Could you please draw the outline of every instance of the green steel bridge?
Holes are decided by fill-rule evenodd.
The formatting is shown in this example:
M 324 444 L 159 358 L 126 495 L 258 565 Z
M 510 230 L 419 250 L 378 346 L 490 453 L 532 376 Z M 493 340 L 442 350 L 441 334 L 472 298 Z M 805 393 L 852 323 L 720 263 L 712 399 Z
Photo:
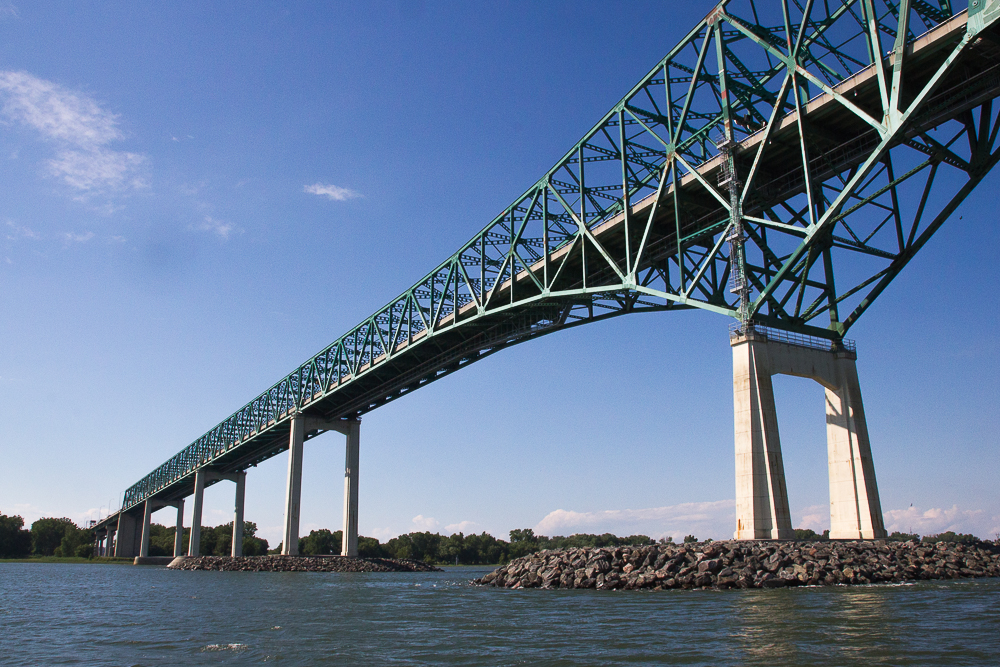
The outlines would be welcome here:
M 459 249 L 412 286 L 130 487 L 119 512 L 133 512 L 146 501 L 172 503 L 193 493 L 198 471 L 215 471 L 203 483 L 240 472 L 289 448 L 298 422 L 302 441 L 356 420 L 365 413 L 504 348 L 557 330 L 630 313 L 698 308 L 729 316 L 739 332 L 766 330 L 823 341 L 838 350 L 850 328 L 997 163 L 998 112 L 992 100 L 1000 94 L 1000 0 L 969 0 L 968 9 L 946 0 L 726 0 L 718 4 L 547 171 Z

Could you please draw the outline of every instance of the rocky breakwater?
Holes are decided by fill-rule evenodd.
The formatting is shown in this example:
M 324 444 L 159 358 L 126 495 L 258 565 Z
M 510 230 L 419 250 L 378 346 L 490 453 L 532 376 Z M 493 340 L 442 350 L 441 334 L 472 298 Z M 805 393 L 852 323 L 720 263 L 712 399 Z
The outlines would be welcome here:
M 302 556 L 283 556 L 273 555 L 254 557 L 227 557 L 209 556 L 177 558 L 166 567 L 171 569 L 190 570 L 273 572 L 301 571 L 306 572 L 435 572 L 441 570 L 420 561 L 384 558 L 362 558 L 335 556 L 316 557 Z
M 863 541 L 849 542 L 761 542 L 729 541 L 682 545 L 655 545 L 636 547 L 578 548 L 542 551 L 517 559 L 472 583 L 509 588 L 671 589 L 712 588 L 767 588 L 808 585 L 864 584 L 921 580 L 1000 576 L 1000 545 L 986 543 L 972 544 Z

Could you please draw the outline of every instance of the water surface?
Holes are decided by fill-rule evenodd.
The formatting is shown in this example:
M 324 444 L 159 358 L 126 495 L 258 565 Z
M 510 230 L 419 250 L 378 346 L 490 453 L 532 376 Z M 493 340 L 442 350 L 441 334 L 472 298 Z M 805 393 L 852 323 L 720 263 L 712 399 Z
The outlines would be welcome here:
M 0 563 L 0 665 L 183 665 L 280 663 L 289 665 L 370 664 L 527 665 L 842 665 L 847 663 L 883 665 L 979 665 L 1000 663 L 1000 579 L 858 587 L 827 587 L 738 591 L 682 591 L 502 590 L 467 585 L 490 568 L 452 567 L 441 573 L 263 573 L 174 571 L 150 566 Z

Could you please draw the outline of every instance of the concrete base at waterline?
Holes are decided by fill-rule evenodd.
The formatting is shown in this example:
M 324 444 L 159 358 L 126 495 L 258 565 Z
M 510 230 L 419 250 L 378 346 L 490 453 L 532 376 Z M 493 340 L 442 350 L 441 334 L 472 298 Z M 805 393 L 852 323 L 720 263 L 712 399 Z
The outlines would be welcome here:
M 133 565 L 152 565 L 165 566 L 170 564 L 175 558 L 174 556 L 148 556 L 144 557 L 138 556 L 134 558 Z

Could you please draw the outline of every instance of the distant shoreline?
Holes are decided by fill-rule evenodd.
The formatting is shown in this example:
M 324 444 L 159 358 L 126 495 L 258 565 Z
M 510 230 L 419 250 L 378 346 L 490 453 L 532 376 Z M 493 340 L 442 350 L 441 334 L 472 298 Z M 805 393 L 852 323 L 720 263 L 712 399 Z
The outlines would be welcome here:
M 107 557 L 95 558 L 73 557 L 40 556 L 24 558 L 0 559 L 0 565 L 8 563 L 65 564 L 132 564 L 133 558 L 121 558 Z

